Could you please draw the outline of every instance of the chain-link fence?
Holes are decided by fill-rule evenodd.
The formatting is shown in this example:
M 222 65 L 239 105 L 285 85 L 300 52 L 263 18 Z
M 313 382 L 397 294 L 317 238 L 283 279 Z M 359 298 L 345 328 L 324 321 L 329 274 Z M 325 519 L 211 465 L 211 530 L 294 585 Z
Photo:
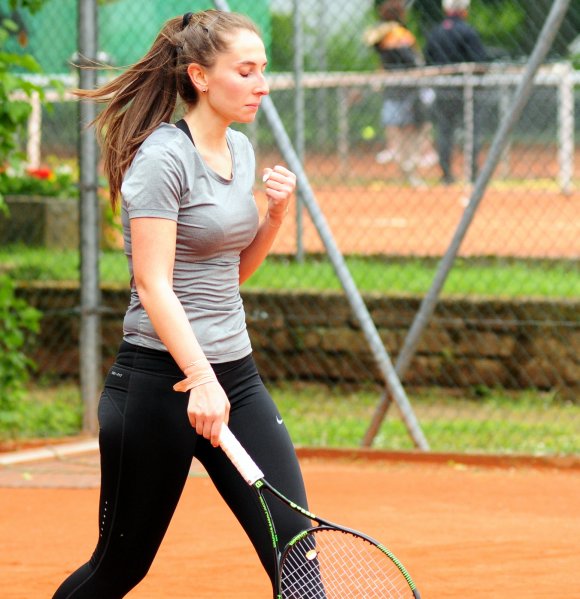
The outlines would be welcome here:
M 479 33 L 486 52 L 485 63 L 443 64 L 428 55 L 431 32 L 444 18 L 439 0 L 408 1 L 403 21 L 419 47 L 414 68 L 390 68 L 382 62 L 382 46 L 372 32 L 389 22 L 372 1 L 286 0 L 238 0 L 229 7 L 248 14 L 260 25 L 268 49 L 271 97 L 308 181 L 300 188 L 293 218 L 287 220 L 264 267 L 242 289 L 256 358 L 268 384 L 324 385 L 337 398 L 355 388 L 371 394 L 365 427 L 374 419 L 376 430 L 365 439 L 393 448 L 413 446 L 409 437 L 399 433 L 400 412 L 387 409 L 384 369 L 357 311 L 342 288 L 331 253 L 309 209 L 309 200 L 319 206 L 336 245 L 386 351 L 397 367 L 414 412 L 432 449 L 572 453 L 580 451 L 580 271 L 580 203 L 575 138 L 580 125 L 580 23 L 580 2 L 573 0 L 549 52 L 535 76 L 529 99 L 509 138 L 463 238 L 432 312 L 423 324 L 416 322 L 467 210 L 501 125 L 513 112 L 517 94 L 551 8 L 553 0 L 472 0 L 467 22 Z M 0 221 L 2 267 L 20 282 L 21 294 L 44 312 L 40 342 L 31 351 L 42 372 L 55 378 L 79 377 L 78 200 L 21 197 L 11 203 L 11 218 Z M 212 2 L 172 0 L 163 3 L 122 0 L 98 3 L 99 59 L 120 68 L 142 56 L 165 20 L 183 12 L 213 7 Z M 38 177 L 75 176 L 78 171 L 78 105 L 68 97 L 49 91 L 49 105 L 36 104 L 23 146 Z M 19 14 L 20 31 L 11 43 L 16 50 L 34 54 L 47 76 L 76 85 L 73 63 L 77 45 L 76 1 L 47 2 L 37 15 Z M 102 350 L 106 367 L 117 349 L 127 297 L 127 272 L 115 216 L 107 208 L 103 186 L 101 277 Z M 288 158 L 267 114 L 261 113 L 256 123 L 242 128 L 256 148 L 258 171 Z M 414 325 L 422 328 L 404 369 L 397 361 Z M 256 198 L 263 211 L 265 197 L 257 184 Z

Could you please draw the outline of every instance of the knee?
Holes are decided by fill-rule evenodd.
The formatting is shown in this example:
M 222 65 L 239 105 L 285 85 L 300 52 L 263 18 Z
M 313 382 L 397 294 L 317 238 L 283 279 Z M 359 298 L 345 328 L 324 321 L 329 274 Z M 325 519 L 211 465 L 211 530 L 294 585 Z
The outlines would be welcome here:
M 100 588 L 107 590 L 108 596 L 115 597 L 123 597 L 141 582 L 146 576 L 154 559 L 141 554 L 138 550 L 122 555 L 108 555 L 98 562 L 93 561 L 92 564 L 94 583 Z
M 127 593 L 144 579 L 148 573 L 153 562 L 154 556 L 150 556 L 140 551 L 136 551 L 130 555 L 125 556 L 119 561 L 117 571 L 122 574 L 124 580 L 124 584 L 126 588 L 124 592 Z

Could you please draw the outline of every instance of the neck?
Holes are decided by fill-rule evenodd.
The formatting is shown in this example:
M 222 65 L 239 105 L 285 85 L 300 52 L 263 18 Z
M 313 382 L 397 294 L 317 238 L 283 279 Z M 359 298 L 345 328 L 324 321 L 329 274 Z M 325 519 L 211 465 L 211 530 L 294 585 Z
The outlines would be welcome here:
M 229 123 L 218 117 L 207 109 L 204 104 L 200 104 L 187 112 L 184 117 L 191 131 L 196 143 L 206 148 L 217 150 L 222 149 L 226 143 L 226 133 Z

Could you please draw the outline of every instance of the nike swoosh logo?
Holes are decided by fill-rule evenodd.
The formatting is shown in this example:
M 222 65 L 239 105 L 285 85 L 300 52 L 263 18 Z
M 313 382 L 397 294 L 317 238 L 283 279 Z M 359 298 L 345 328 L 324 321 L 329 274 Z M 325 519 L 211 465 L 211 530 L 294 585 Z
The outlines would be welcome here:
M 279 416 L 276 416 L 276 420 L 278 424 L 282 424 L 283 423 L 283 419 L 278 417 Z

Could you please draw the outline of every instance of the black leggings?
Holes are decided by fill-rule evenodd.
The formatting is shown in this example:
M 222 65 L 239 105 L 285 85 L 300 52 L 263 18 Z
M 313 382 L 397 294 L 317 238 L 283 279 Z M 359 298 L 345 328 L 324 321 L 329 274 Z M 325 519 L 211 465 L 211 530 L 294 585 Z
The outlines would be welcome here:
M 169 353 L 122 343 L 115 365 L 109 371 L 99 405 L 101 476 L 98 544 L 90 560 L 66 579 L 56 592 L 53 599 L 117 599 L 123 597 L 144 578 L 163 539 L 187 479 L 192 458 L 200 460 L 218 490 L 245 530 L 272 581 L 275 569 L 275 557 L 267 524 L 254 492 L 233 467 L 221 449 L 214 448 L 191 427 L 187 415 L 188 394 L 172 391 L 173 384 L 184 377 Z M 236 361 L 212 366 L 231 403 L 230 427 L 271 483 L 299 504 L 306 506 L 304 484 L 291 440 L 279 414 L 258 373 L 252 355 Z M 281 547 L 307 525 L 309 521 L 273 501 L 269 502 Z

